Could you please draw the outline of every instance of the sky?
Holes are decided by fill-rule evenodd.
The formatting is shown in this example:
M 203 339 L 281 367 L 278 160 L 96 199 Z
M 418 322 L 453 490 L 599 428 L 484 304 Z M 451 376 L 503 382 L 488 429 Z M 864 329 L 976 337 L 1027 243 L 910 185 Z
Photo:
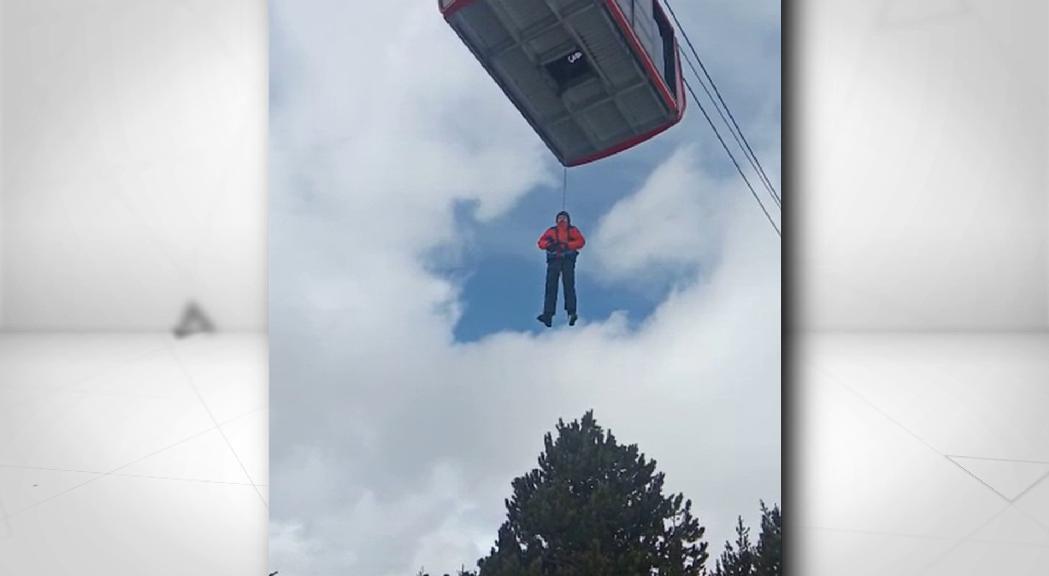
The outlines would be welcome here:
M 780 502 L 780 243 L 692 103 L 682 123 L 651 142 L 603 161 L 569 170 L 568 209 L 588 240 L 577 267 L 581 322 L 569 329 L 560 310 L 552 330 L 534 320 L 541 308 L 544 256 L 534 243 L 560 208 L 562 168 L 427 0 L 368 2 L 271 0 L 269 269 L 271 568 L 285 574 L 413 575 L 421 566 L 436 574 L 472 565 L 492 547 L 513 479 L 535 466 L 544 433 L 592 408 L 599 423 L 656 460 L 670 490 L 690 497 L 715 557 L 731 534 L 736 515 L 755 525 L 759 499 Z M 779 184 L 780 43 L 778 2 L 711 0 L 673 5 L 774 182 Z

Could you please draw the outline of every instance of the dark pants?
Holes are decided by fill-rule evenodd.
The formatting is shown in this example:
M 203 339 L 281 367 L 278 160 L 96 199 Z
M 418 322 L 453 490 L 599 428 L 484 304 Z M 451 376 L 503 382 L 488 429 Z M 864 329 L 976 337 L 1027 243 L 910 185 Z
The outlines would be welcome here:
M 565 309 L 569 316 L 576 314 L 575 268 L 576 256 L 572 254 L 561 257 L 552 257 L 547 260 L 547 268 L 544 307 L 543 315 L 548 318 L 552 318 L 555 313 L 558 291 L 558 277 L 562 278 L 565 298 Z

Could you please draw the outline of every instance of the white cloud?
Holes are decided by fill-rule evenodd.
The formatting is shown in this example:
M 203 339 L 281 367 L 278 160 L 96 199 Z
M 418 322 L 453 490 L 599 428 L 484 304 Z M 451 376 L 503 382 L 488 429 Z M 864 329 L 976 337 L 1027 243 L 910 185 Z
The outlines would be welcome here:
M 723 231 L 727 195 L 734 188 L 706 176 L 700 169 L 694 146 L 680 149 L 652 173 L 639 192 L 618 202 L 600 221 L 592 243 L 592 252 L 605 275 L 615 280 L 644 277 L 668 268 L 689 269 L 701 264 L 714 265 L 720 252 L 719 242 Z
M 273 9 L 276 81 L 272 124 L 270 277 L 272 568 L 284 574 L 411 574 L 422 565 L 437 573 L 472 564 L 493 543 L 513 478 L 534 466 L 543 438 L 559 417 L 576 418 L 589 408 L 624 441 L 637 443 L 668 474 L 668 488 L 691 496 L 716 550 L 728 536 L 736 513 L 754 520 L 758 498 L 779 497 L 779 246 L 748 194 L 735 180 L 711 177 L 687 147 L 656 168 L 644 186 L 606 215 L 588 248 L 611 280 L 671 266 L 701 266 L 704 273 L 679 286 L 637 332 L 630 329 L 623 314 L 541 334 L 500 333 L 471 344 L 455 343 L 452 334 L 460 305 L 457 284 L 430 271 L 422 255 L 454 238 L 453 203 L 476 199 L 479 218 L 494 218 L 555 173 L 545 148 L 436 13 L 435 3 L 399 1 L 359 3 L 319 1 L 276 3 Z M 675 233 L 655 233 L 632 247 L 622 245 L 636 216 L 670 221 Z

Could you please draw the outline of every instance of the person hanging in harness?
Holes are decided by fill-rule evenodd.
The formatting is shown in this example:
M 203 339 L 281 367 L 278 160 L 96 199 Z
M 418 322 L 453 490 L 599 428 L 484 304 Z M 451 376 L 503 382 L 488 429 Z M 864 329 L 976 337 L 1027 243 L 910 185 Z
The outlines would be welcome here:
M 575 265 L 578 254 L 585 244 L 585 240 L 579 229 L 571 225 L 570 215 L 564 210 L 557 214 L 555 219 L 556 225 L 547 229 L 538 240 L 538 247 L 546 251 L 547 267 L 543 313 L 536 318 L 547 327 L 551 327 L 556 308 L 559 276 L 563 283 L 565 306 L 569 325 L 574 325 L 577 320 L 577 304 L 575 286 Z

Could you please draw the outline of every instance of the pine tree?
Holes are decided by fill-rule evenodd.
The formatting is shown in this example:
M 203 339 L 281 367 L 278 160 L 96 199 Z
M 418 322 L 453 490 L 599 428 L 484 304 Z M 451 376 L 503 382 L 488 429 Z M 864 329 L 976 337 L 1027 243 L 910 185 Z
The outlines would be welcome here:
M 778 504 L 771 509 L 761 500 L 761 532 L 756 546 L 749 541 L 750 529 L 743 524 L 742 517 L 738 518 L 735 544 L 726 541 L 726 547 L 717 561 L 712 576 L 782 576 L 781 548 L 782 518 Z
M 757 546 L 756 576 L 780 576 L 782 572 L 782 561 L 781 557 L 782 543 L 782 516 L 778 504 L 769 510 L 762 500 L 761 505 L 762 514 L 761 523 L 761 532 Z
M 726 547 L 717 561 L 714 572 L 714 576 L 750 576 L 754 575 L 755 559 L 755 550 L 749 539 L 750 529 L 744 525 L 742 517 L 739 517 L 736 528 L 736 539 L 735 546 L 730 542 L 726 542 Z
M 700 576 L 707 557 L 707 544 L 701 540 L 705 530 L 691 512 L 691 503 L 680 494 L 663 496 L 664 473 L 656 471 L 656 462 L 643 456 L 635 445 L 621 446 L 612 434 L 598 426 L 591 411 L 586 413 L 580 421 L 558 422 L 556 441 L 549 432 L 544 438 L 545 450 L 539 457 L 539 467 L 512 482 L 513 494 L 506 502 L 507 518 L 489 555 L 478 562 L 480 576 L 591 576 L 597 574 L 615 574 L 680 576 Z

